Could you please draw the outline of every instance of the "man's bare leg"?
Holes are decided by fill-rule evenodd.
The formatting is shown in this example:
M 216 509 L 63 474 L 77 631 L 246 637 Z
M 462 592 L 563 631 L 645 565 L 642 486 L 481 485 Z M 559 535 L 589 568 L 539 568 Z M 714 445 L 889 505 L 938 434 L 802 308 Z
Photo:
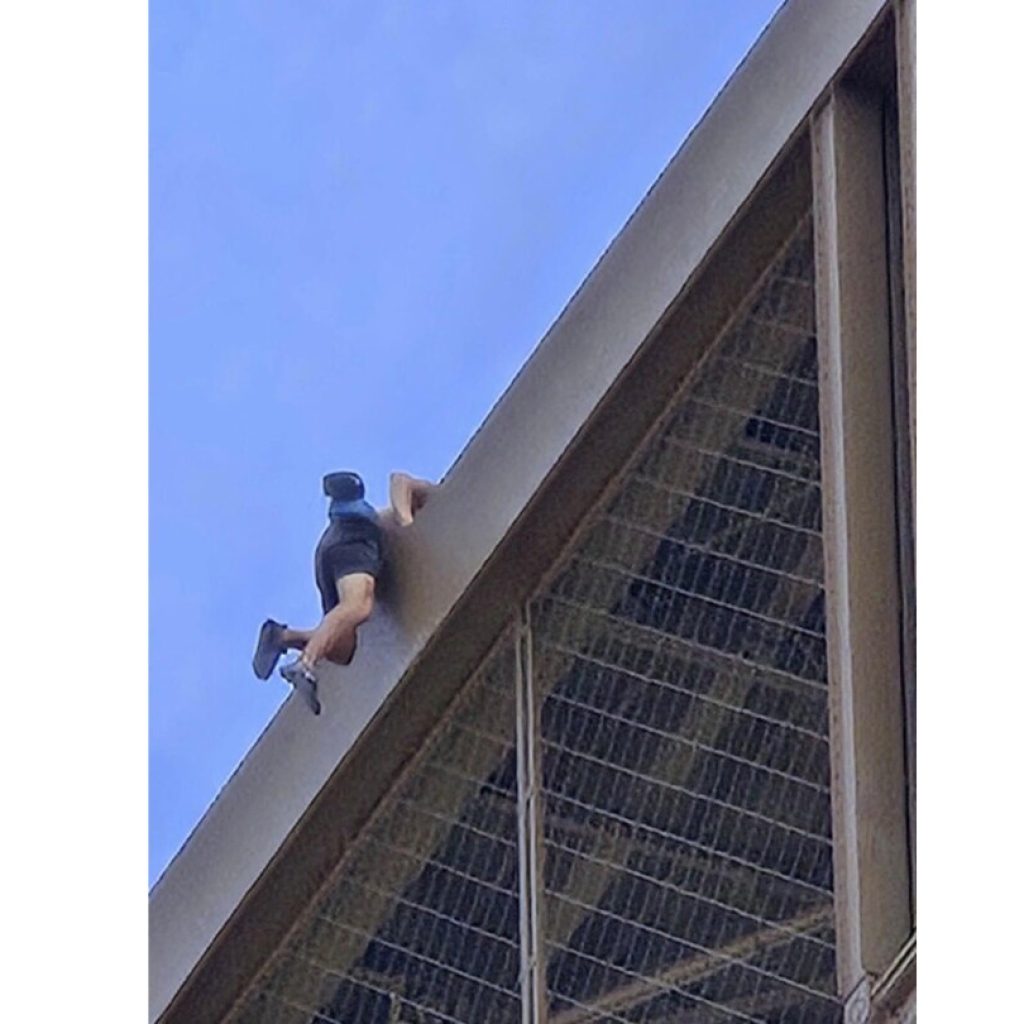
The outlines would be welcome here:
M 356 648 L 356 630 L 372 613 L 375 582 L 371 574 L 353 573 L 336 580 L 339 604 L 325 615 L 319 626 L 307 638 L 300 635 L 306 631 L 294 631 L 290 639 L 304 642 L 302 655 L 297 661 L 282 667 L 281 674 L 293 686 L 313 713 L 319 715 L 321 710 L 318 692 L 317 665 L 323 658 L 344 666 L 350 663 Z
M 283 649 L 288 650 L 303 650 L 308 643 L 314 632 L 312 629 L 306 630 L 292 629 L 285 626 L 280 635 L 280 643 Z
M 357 641 L 355 632 L 369 617 L 373 609 L 375 588 L 374 576 L 364 573 L 353 573 L 339 579 L 336 584 L 340 603 L 329 612 L 305 642 L 301 659 L 305 667 L 312 671 L 322 658 L 340 665 L 348 665 L 354 655 Z

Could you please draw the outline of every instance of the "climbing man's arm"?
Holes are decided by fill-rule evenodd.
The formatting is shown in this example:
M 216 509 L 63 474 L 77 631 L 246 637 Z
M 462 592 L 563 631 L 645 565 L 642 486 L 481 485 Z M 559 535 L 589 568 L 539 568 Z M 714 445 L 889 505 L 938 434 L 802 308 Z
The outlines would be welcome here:
M 428 481 L 413 477 L 403 472 L 393 472 L 390 477 L 389 489 L 391 508 L 395 520 L 399 525 L 406 526 L 411 524 L 415 516 L 427 502 L 436 485 Z

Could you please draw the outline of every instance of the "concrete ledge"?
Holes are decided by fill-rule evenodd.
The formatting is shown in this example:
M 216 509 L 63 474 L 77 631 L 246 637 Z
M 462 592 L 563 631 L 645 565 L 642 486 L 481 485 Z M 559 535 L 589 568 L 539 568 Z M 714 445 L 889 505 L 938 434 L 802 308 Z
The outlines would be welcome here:
M 885 5 L 884 0 L 790 0 L 671 163 L 456 463 L 434 501 L 394 546 L 395 575 L 386 605 L 367 626 L 354 665 L 324 686 L 324 713 L 316 720 L 291 699 L 275 717 L 154 888 L 150 904 L 150 1022 L 218 1020 L 313 897 L 379 797 L 457 691 L 517 600 L 526 593 L 636 440 L 621 411 L 654 410 L 697 359 L 735 293 L 748 285 L 761 250 L 774 244 L 795 215 L 806 186 L 799 159 L 780 179 L 779 192 L 751 213 L 750 196 L 800 130 L 812 106 Z M 720 253 L 723 237 L 746 210 L 746 243 Z M 703 274 L 715 254 L 717 274 Z

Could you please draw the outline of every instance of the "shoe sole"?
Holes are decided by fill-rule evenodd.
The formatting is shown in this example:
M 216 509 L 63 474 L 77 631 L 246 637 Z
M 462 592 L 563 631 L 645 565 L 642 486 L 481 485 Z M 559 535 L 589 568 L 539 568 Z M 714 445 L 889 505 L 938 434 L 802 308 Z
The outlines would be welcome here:
M 274 641 L 279 631 L 278 625 L 269 621 L 262 625 L 258 639 L 256 650 L 253 656 L 252 663 L 254 674 L 261 680 L 269 679 L 283 651 Z

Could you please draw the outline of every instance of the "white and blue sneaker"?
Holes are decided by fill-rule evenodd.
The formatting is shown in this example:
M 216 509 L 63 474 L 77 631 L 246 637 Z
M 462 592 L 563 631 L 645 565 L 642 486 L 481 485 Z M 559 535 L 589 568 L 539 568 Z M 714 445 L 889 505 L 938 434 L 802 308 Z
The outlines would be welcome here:
M 281 676 L 293 686 L 296 691 L 302 698 L 314 715 L 319 715 L 321 711 L 321 706 L 317 693 L 318 682 L 315 673 L 306 666 L 300 658 L 289 664 L 281 667 L 280 672 Z

